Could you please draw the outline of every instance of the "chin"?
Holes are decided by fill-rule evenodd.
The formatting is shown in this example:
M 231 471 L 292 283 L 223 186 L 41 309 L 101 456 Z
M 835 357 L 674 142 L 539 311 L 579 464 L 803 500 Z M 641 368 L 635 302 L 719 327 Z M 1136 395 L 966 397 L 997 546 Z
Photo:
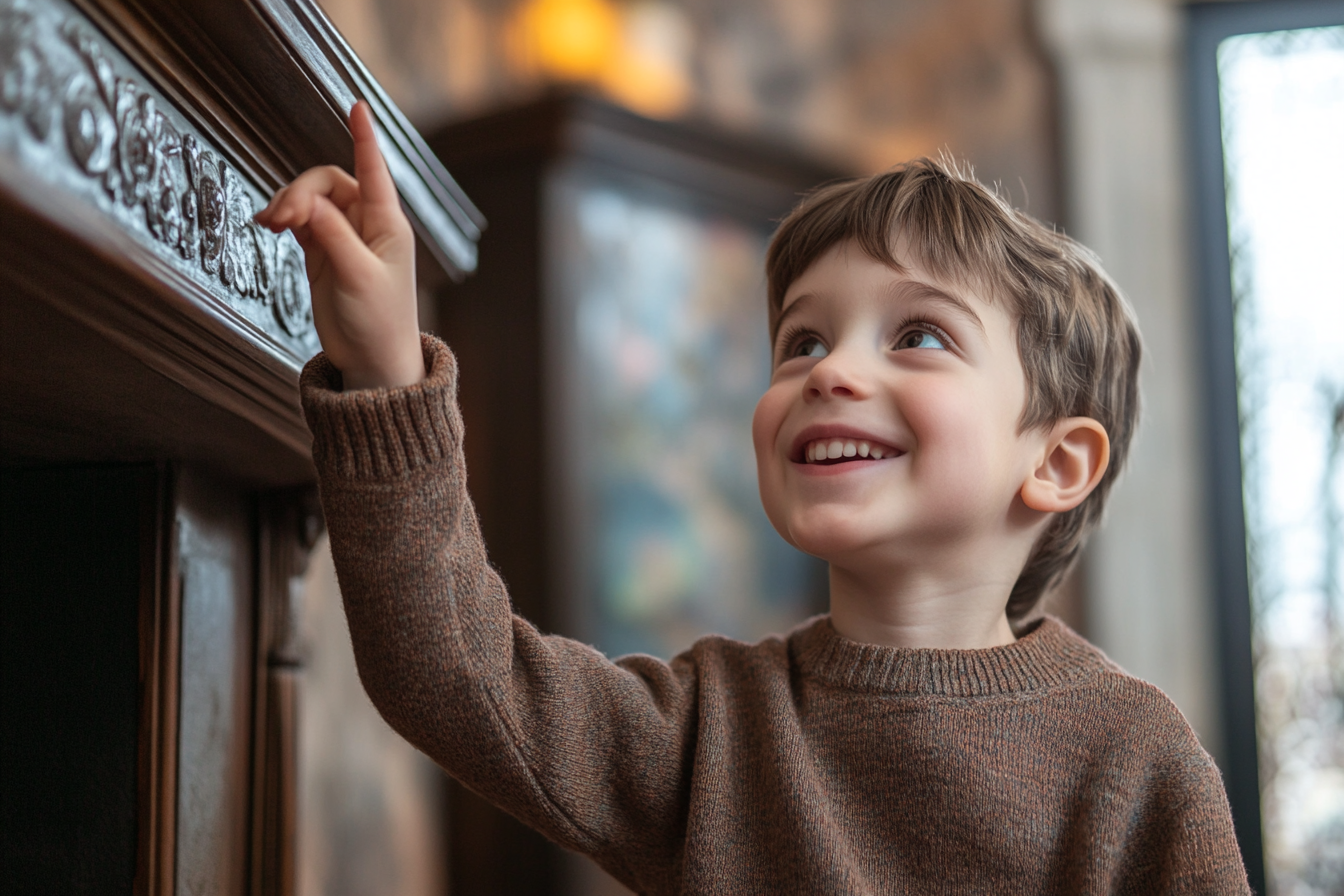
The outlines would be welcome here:
M 821 507 L 790 515 L 784 526 L 777 526 L 785 540 L 803 552 L 828 561 L 848 554 L 874 543 L 874 534 L 872 528 L 861 525 L 855 520 L 851 509 Z

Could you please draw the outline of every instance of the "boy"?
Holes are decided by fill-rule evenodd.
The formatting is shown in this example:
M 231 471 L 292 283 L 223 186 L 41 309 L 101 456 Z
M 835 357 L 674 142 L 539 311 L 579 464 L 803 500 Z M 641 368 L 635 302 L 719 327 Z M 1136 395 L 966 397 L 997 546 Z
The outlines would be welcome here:
M 488 564 L 465 485 L 453 357 L 442 343 L 416 332 L 412 238 L 362 104 L 352 114 L 357 180 L 332 167 L 305 172 L 257 217 L 272 229 L 293 228 L 306 249 L 317 325 L 325 351 L 305 368 L 302 387 L 334 555 L 363 683 L 388 722 L 467 785 L 563 845 L 588 854 L 633 890 L 650 893 L 1248 893 L 1219 775 L 1179 713 L 1157 689 L 1128 676 L 1055 619 L 1025 620 L 1045 589 L 1063 573 L 1096 520 L 1126 449 L 1136 416 L 1139 339 L 1128 308 L 1087 251 L 1012 210 L 978 184 L 937 163 L 921 162 L 812 194 L 779 228 L 767 259 L 774 374 L 752 422 L 762 498 L 772 523 L 790 543 L 830 563 L 830 615 L 754 645 L 708 636 L 668 663 L 638 655 L 611 662 L 583 644 L 542 634 L 512 613 L 503 583 Z

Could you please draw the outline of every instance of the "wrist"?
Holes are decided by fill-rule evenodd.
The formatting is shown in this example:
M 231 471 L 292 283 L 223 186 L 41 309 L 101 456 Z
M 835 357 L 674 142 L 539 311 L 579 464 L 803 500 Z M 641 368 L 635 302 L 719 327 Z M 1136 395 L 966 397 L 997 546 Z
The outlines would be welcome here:
M 363 365 L 353 364 L 341 367 L 343 390 L 348 391 L 367 389 L 386 389 L 401 388 L 414 385 L 426 379 L 427 374 L 418 334 L 412 351 L 409 349 L 397 357 L 382 362 Z

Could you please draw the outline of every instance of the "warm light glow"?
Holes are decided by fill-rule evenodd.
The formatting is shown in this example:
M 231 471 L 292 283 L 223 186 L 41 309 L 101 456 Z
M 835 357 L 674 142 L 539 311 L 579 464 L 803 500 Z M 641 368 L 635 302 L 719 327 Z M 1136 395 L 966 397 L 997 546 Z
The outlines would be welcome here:
M 621 24 L 619 13 L 608 0 L 531 0 L 520 9 L 516 23 L 515 43 L 527 66 L 555 79 L 569 81 L 590 81 L 599 78 L 619 49 Z
M 651 117 L 668 118 L 681 114 L 690 103 L 691 85 L 687 70 L 691 44 L 690 29 L 683 13 L 671 4 L 659 2 L 639 2 L 629 6 L 624 13 L 622 40 L 619 50 L 604 71 L 601 84 L 607 94 L 632 110 Z
M 689 74 L 692 39 L 689 21 L 679 8 L 661 0 L 643 0 L 617 5 L 608 0 L 529 0 L 520 7 L 510 23 L 508 39 L 511 59 L 521 71 L 557 81 L 587 83 L 599 87 L 607 96 L 637 112 L 651 117 L 670 118 L 684 112 L 690 103 L 692 88 Z

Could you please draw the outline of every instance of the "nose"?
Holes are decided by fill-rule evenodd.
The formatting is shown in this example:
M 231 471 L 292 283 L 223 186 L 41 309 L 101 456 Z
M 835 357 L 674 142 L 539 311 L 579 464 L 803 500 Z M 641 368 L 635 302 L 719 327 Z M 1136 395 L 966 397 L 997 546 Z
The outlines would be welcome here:
M 870 397 L 871 387 L 863 372 L 861 364 L 847 351 L 833 351 L 814 365 L 804 385 L 804 395 L 809 400 L 832 399 L 845 399 L 856 400 Z

